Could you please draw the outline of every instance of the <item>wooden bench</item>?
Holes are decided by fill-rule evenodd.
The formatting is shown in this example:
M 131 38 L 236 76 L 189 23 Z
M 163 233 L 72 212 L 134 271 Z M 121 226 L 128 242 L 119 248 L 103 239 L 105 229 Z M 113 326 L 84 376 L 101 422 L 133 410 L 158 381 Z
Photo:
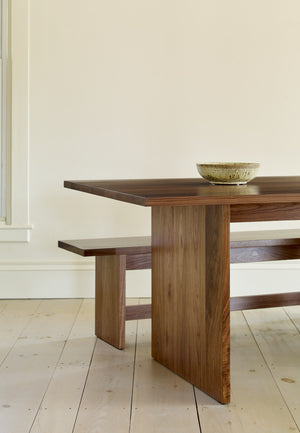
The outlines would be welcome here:
M 95 306 L 96 311 L 95 320 L 95 332 L 96 336 L 120 349 L 125 348 L 125 321 L 138 319 L 151 318 L 151 304 L 132 306 L 126 306 L 125 301 L 126 295 L 125 278 L 126 270 L 145 269 L 151 269 L 151 237 L 126 237 L 122 238 L 92 239 L 59 241 L 59 247 L 85 257 L 96 256 Z M 298 230 L 274 230 L 276 231 L 235 232 L 231 233 L 230 252 L 231 263 L 241 263 L 280 260 L 300 259 L 300 234 Z M 231 311 L 237 310 L 296 305 L 300 305 L 300 291 L 298 292 L 238 297 L 231 298 L 230 305 Z

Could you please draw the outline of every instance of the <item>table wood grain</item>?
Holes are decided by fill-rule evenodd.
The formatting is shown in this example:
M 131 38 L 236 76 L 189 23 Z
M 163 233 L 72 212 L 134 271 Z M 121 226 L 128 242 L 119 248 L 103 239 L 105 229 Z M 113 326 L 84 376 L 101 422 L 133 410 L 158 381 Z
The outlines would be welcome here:
M 300 176 L 289 177 L 257 177 L 246 185 L 234 186 L 236 185 L 212 185 L 200 178 L 164 179 L 148 179 L 102 180 L 65 181 L 64 186 L 68 188 L 117 200 L 144 206 L 204 205 L 227 204 L 288 203 L 300 203 Z

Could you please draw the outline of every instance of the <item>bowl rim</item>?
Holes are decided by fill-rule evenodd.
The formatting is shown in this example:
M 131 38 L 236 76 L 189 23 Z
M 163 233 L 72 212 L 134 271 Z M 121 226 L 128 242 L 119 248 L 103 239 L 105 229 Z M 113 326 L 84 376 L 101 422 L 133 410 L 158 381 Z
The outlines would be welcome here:
M 254 162 L 207 162 L 203 163 L 197 163 L 197 166 L 199 167 L 226 168 L 235 168 L 233 169 L 240 168 L 258 168 L 260 167 L 260 163 Z

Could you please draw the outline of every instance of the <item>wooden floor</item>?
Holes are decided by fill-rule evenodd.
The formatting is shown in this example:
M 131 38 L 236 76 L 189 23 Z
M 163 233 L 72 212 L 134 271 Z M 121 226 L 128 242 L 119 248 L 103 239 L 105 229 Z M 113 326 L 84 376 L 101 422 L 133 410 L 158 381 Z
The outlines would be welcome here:
M 0 433 L 129 433 L 195 433 L 287 433 L 300 432 L 300 307 L 294 307 L 231 313 L 231 358 L 232 404 L 225 406 L 221 405 L 151 359 L 150 344 L 150 320 L 127 322 L 126 335 L 127 344 L 124 352 L 113 348 L 94 337 L 94 301 L 90 299 L 68 300 L 1 300 L 0 306 Z

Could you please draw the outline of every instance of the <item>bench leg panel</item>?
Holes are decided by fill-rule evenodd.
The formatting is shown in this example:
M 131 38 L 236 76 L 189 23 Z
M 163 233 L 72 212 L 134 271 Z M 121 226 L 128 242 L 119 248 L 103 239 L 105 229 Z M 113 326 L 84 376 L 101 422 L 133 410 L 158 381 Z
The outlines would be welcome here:
M 119 256 L 100 256 L 96 257 L 96 277 L 95 300 L 95 335 L 99 338 L 119 349 L 124 349 L 125 345 L 125 320 L 126 316 L 125 297 L 125 281 L 126 259 L 124 254 Z

